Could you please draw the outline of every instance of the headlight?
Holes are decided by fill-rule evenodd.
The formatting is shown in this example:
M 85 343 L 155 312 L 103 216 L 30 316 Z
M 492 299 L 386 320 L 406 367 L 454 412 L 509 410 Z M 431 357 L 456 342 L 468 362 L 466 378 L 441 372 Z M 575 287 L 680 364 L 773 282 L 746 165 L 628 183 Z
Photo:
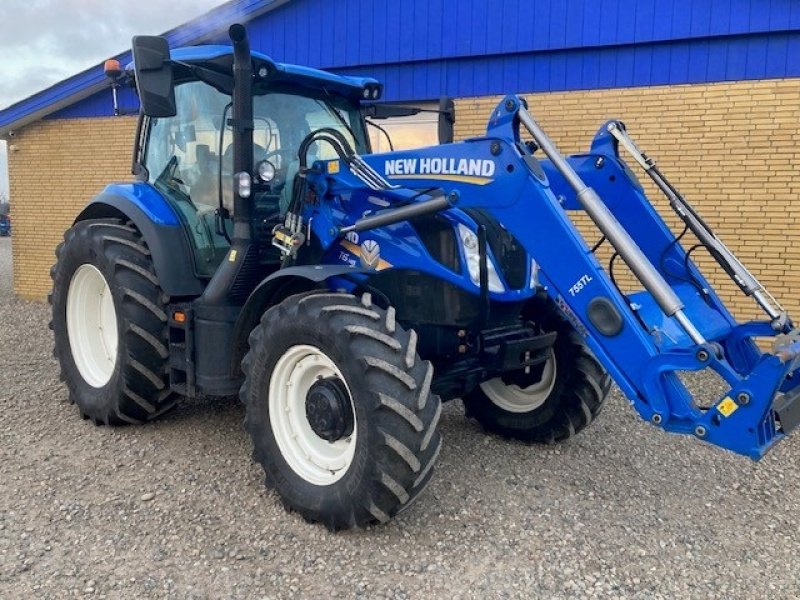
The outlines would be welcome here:
M 468 270 L 471 281 L 476 285 L 480 286 L 480 262 L 479 243 L 477 235 L 464 225 L 459 223 L 458 228 L 459 236 L 466 260 Z M 492 260 L 487 255 L 488 287 L 491 292 L 504 292 L 505 288 L 499 277 L 495 266 Z
M 258 163 L 257 170 L 258 176 L 261 181 L 265 183 L 268 183 L 273 180 L 276 174 L 276 167 L 268 160 L 263 160 Z

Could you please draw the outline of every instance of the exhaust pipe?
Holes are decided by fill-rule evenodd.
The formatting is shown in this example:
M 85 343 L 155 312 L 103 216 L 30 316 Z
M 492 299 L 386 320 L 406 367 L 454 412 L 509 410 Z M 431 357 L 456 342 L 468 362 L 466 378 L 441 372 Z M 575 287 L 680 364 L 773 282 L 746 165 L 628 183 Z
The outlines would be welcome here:
M 249 43 L 245 27 L 240 24 L 234 24 L 228 29 L 233 48 L 233 66 L 234 86 L 232 97 L 233 169 L 234 173 L 233 181 L 222 182 L 233 187 L 233 222 L 234 226 L 230 249 L 227 258 L 222 262 L 209 283 L 201 299 L 201 304 L 207 306 L 232 306 L 244 302 L 240 295 L 249 293 L 248 285 L 236 285 L 240 273 L 248 273 L 244 263 L 255 259 L 252 238 L 251 179 L 253 171 L 253 131 L 252 62 Z
M 245 173 L 251 178 L 253 171 L 253 133 L 252 62 L 248 37 L 244 25 L 234 24 L 229 29 L 229 36 L 232 42 L 234 53 L 233 71 L 234 79 L 234 88 L 232 98 L 233 144 L 234 198 L 234 225 L 244 222 L 248 224 L 246 239 L 250 239 L 250 203 L 249 190 L 246 198 L 240 195 L 242 187 L 239 183 L 238 174 Z M 235 226 L 234 239 L 243 232 L 237 232 Z

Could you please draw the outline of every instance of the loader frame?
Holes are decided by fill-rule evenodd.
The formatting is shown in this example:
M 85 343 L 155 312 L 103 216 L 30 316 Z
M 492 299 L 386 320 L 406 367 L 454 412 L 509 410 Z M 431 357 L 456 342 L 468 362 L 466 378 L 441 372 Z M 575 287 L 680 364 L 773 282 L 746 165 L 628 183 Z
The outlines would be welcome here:
M 583 263 L 596 288 L 577 291 L 568 285 L 575 277 L 544 267 L 543 282 L 593 348 L 643 418 L 669 431 L 689 434 L 754 458 L 760 458 L 770 447 L 798 424 L 800 379 L 794 372 L 800 364 L 798 339 L 785 312 L 686 201 L 632 141 L 621 123 L 613 120 L 600 129 L 593 142 L 591 154 L 564 159 L 518 98 L 510 97 L 496 110 L 513 114 L 551 161 L 544 169 L 549 172 L 554 190 L 568 208 L 584 210 L 645 289 L 628 297 L 608 277 L 600 277 L 592 250 L 561 257 L 566 262 Z M 675 211 L 746 295 L 753 297 L 770 319 L 738 324 L 649 200 L 633 174 L 619 156 L 619 144 L 628 149 L 666 195 Z M 710 403 L 692 397 L 677 375 L 681 372 L 713 369 L 731 388 Z M 773 354 L 761 354 L 753 338 L 777 336 Z M 498 127 L 509 126 L 507 116 Z M 613 185 L 624 180 L 629 186 Z

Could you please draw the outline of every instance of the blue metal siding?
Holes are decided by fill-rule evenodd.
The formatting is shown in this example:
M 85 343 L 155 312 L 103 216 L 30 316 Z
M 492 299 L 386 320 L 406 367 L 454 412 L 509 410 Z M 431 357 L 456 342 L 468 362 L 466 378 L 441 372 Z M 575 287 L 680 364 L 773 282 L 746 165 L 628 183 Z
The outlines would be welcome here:
M 767 78 L 800 77 L 800 0 L 430 0 L 294 0 L 250 21 L 248 26 L 253 47 L 283 62 L 303 64 L 343 74 L 373 76 L 385 82 L 386 100 L 425 100 L 445 94 L 462 96 L 693 83 Z M 97 116 L 110 114 L 109 92 L 102 92 L 52 115 L 60 117 Z M 224 33 L 208 38 L 211 42 L 226 43 Z M 187 33 L 172 37 L 187 40 Z M 238 1 L 239 5 L 263 3 Z
M 606 46 L 638 45 L 687 39 L 800 30 L 800 4 L 791 0 L 598 0 L 494 0 L 407 0 L 403 2 L 384 0 L 348 0 L 344 2 L 325 0 L 297 0 L 255 21 L 250 25 L 255 44 L 280 60 L 295 61 L 328 68 L 442 59 L 491 54 L 513 54 Z M 308 38 L 317 38 L 327 51 L 320 57 L 309 52 Z M 298 39 L 290 33 L 294 31 L 300 34 Z

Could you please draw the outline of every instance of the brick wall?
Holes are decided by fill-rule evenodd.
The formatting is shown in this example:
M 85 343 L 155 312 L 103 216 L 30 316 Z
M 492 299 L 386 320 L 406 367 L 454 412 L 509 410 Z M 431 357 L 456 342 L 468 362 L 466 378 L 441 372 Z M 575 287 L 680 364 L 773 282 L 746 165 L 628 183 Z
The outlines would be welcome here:
M 43 300 L 52 286 L 48 270 L 55 261 L 54 249 L 81 209 L 109 182 L 130 180 L 131 152 L 137 119 L 128 117 L 89 119 L 43 120 L 17 131 L 15 137 L 9 140 L 9 172 L 10 196 L 13 225 L 14 284 L 16 293 L 25 298 Z
M 717 232 L 721 238 L 796 318 L 800 313 L 800 97 L 800 79 L 744 82 L 524 95 L 535 118 L 564 153 L 585 152 L 597 128 L 610 118 L 621 118 L 639 147 L 659 162 L 659 167 Z M 456 137 L 461 138 L 484 133 L 489 114 L 502 97 L 464 98 L 457 101 Z M 740 319 L 761 316 L 753 302 L 742 296 L 726 276 L 715 269 L 716 265 L 700 250 L 696 252 L 701 267 Z M 648 195 L 676 233 L 680 231 L 666 201 L 640 170 Z M 592 242 L 600 237 L 583 216 L 580 228 Z M 615 275 L 623 270 L 622 261 L 616 261 Z M 602 264 L 607 264 L 608 252 L 600 254 Z M 620 278 L 628 285 L 632 279 L 624 276 Z
M 733 249 L 794 315 L 800 315 L 800 209 L 800 161 L 800 79 L 795 79 L 526 95 L 533 114 L 564 152 L 585 151 L 596 129 L 610 117 L 622 118 L 641 147 L 658 160 L 660 167 Z M 11 142 L 17 150 L 9 153 L 11 196 L 14 225 L 14 272 L 16 292 L 26 298 L 43 299 L 50 288 L 49 269 L 54 260 L 53 249 L 82 206 L 109 181 L 129 179 L 131 147 L 136 123 L 134 118 L 44 120 L 19 131 Z M 457 101 L 456 135 L 460 138 L 483 133 L 488 116 L 500 98 L 464 98 Z M 710 278 L 740 317 L 758 316 L 750 301 L 741 297 L 724 275 Z M 650 196 L 671 223 L 675 224 L 665 200 L 646 182 Z M 699 261 L 707 274 L 713 268 L 708 258 Z

